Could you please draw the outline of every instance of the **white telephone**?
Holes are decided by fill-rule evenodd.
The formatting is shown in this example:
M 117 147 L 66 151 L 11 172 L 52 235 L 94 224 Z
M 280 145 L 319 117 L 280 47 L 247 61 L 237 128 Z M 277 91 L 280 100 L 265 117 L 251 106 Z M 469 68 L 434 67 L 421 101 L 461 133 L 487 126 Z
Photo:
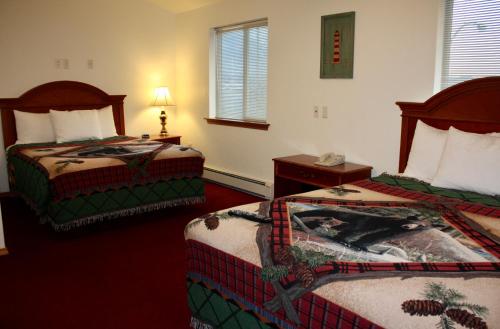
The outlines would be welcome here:
M 334 166 L 345 163 L 345 155 L 341 155 L 330 152 L 331 153 L 326 153 L 320 156 L 319 161 L 315 162 L 315 164 L 323 166 Z

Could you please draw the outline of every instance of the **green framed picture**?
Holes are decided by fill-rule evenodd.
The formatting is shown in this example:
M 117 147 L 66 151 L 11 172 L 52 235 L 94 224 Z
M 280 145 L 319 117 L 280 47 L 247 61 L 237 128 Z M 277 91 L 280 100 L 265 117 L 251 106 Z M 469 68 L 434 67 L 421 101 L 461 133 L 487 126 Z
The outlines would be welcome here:
M 329 15 L 321 17 L 321 61 L 320 78 L 325 79 L 335 78 L 348 79 L 353 79 L 354 45 L 355 17 L 355 12 L 344 13 Z

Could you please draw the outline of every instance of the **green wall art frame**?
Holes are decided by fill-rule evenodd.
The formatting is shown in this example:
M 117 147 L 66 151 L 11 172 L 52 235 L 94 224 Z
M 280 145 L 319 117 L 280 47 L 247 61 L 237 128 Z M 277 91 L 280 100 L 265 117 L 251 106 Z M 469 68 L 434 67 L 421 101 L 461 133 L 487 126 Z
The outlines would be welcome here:
M 325 79 L 335 78 L 348 79 L 353 79 L 354 45 L 355 17 L 355 12 L 344 13 L 329 15 L 321 17 L 321 59 L 320 78 Z

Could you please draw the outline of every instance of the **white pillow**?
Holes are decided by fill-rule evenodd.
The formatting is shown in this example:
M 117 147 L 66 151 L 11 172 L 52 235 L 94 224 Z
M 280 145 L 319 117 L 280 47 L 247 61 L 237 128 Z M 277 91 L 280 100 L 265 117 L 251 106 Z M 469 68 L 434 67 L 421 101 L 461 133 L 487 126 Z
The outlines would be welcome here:
M 439 168 L 436 175 L 431 184 L 438 187 L 449 188 L 472 191 L 485 194 L 496 195 L 500 195 L 500 138 L 486 134 L 478 134 L 463 132 L 455 128 L 451 127 L 443 153 Z
M 91 139 L 101 139 L 101 133 L 97 110 L 64 111 L 60 111 L 50 110 L 50 117 L 53 125 L 57 143 L 58 143 Z
M 112 106 L 109 106 L 99 110 L 97 110 L 97 113 L 99 122 L 99 126 L 101 131 L 101 138 L 105 138 L 117 136 L 117 134 L 113 115 Z
M 488 135 L 496 137 L 500 137 L 500 132 L 494 132 L 496 133 L 491 133 Z
M 31 113 L 14 110 L 15 122 L 17 134 L 17 139 L 16 144 L 42 143 L 49 142 L 55 142 L 56 140 L 49 113 Z
M 447 139 L 448 131 L 434 128 L 419 120 L 418 120 L 407 164 L 403 176 L 412 177 L 427 182 L 431 182 L 437 172 L 443 149 Z

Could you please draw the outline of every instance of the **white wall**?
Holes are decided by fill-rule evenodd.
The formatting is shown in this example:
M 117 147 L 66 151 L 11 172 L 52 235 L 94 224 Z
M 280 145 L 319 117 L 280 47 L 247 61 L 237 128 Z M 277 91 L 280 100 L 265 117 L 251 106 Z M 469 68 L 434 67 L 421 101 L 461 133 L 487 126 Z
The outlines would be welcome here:
M 137 135 L 143 132 L 158 133 L 160 129 L 159 119 L 154 109 L 148 108 L 154 87 L 165 84 L 175 93 L 175 16 L 154 4 L 141 0 L 0 0 L 0 98 L 18 96 L 29 89 L 43 83 L 56 80 L 76 80 L 92 84 L 111 94 L 125 94 L 126 130 L 129 135 Z M 0 192 L 8 189 L 3 150 L 0 146 Z M 70 66 L 68 70 L 55 68 L 55 58 L 68 58 Z M 86 64 L 88 59 L 94 59 L 94 70 L 87 69 Z M 169 117 L 170 124 L 175 123 L 175 115 Z
M 205 153 L 208 166 L 267 181 L 273 181 L 272 158 L 297 153 L 319 154 L 328 151 L 345 152 L 348 160 L 373 165 L 376 173 L 396 170 L 399 147 L 400 117 L 394 101 L 423 101 L 432 94 L 433 86 L 439 0 L 231 0 L 175 16 L 149 1 L 141 0 L 0 0 L 0 97 L 16 97 L 28 89 L 44 82 L 65 79 L 83 81 L 97 86 L 110 93 L 127 94 L 125 101 L 127 134 L 135 135 L 145 132 L 155 133 L 159 128 L 157 113 L 147 106 L 151 99 L 153 87 L 166 84 L 171 88 L 178 108 L 169 112 L 168 132 L 183 134 L 183 143 L 195 145 Z M 221 126 L 208 125 L 203 118 L 208 116 L 208 77 L 209 29 L 213 27 L 268 16 L 270 29 L 269 74 L 269 132 Z M 356 10 L 354 79 L 319 79 L 320 39 L 320 16 Z M 329 119 L 314 119 L 312 113 L 313 105 L 329 107 Z M 0 153 L 0 192 L 7 189 L 4 155 Z M 70 70 L 55 69 L 55 58 L 69 58 Z M 94 59 L 95 67 L 92 71 L 85 67 L 88 58 Z
M 304 0 L 261 0 L 247 1 L 233 0 L 177 15 L 177 122 L 184 141 L 193 144 L 205 153 L 208 166 L 268 181 L 273 181 L 272 158 L 299 153 L 319 154 L 327 151 L 344 152 L 348 160 L 373 165 L 377 174 L 383 171 L 396 172 L 398 160 L 400 131 L 400 114 L 394 101 L 423 101 L 433 93 L 436 42 L 439 0 L 354 0 L 350 1 Z M 269 58 L 268 121 L 271 125 L 269 132 L 207 124 L 203 118 L 208 116 L 209 98 L 208 81 L 209 30 L 214 27 L 268 16 L 270 33 Z M 356 11 L 354 79 L 319 79 L 321 15 Z M 329 119 L 313 119 L 313 105 L 326 105 L 329 109 Z

